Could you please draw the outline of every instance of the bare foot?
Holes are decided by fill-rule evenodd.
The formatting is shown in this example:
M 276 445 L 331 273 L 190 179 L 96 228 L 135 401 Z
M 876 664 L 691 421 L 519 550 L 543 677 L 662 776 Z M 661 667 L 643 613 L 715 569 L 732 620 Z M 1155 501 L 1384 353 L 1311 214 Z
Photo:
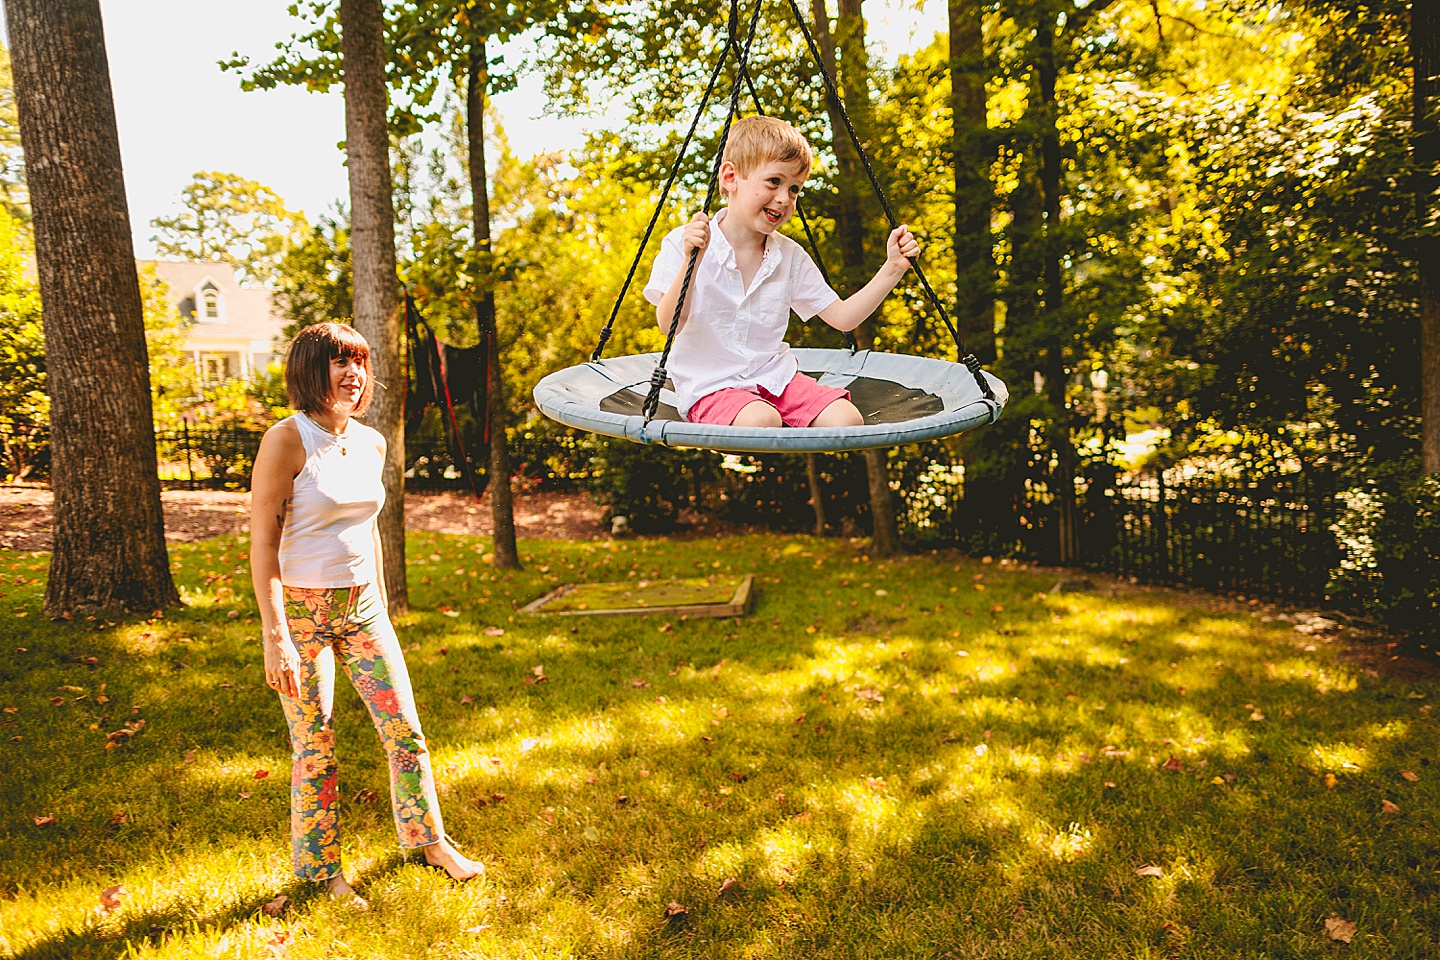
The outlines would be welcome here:
M 361 897 L 350 885 L 343 875 L 339 874 L 323 882 L 329 897 L 333 900 L 344 903 L 358 910 L 368 910 L 368 902 Z
M 442 868 L 453 879 L 459 881 L 469 880 L 482 875 L 485 871 L 484 864 L 471 859 L 456 849 L 447 836 L 440 841 L 423 848 L 426 861 L 430 865 Z

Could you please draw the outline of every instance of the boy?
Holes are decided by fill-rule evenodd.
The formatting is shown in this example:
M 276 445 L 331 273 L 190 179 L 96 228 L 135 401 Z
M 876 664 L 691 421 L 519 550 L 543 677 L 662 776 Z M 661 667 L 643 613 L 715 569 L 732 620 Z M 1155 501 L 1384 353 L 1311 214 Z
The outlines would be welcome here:
M 720 167 L 719 183 L 728 203 L 714 218 L 719 235 L 712 237 L 710 220 L 701 212 L 665 237 L 644 294 L 656 307 L 659 327 L 668 334 L 691 250 L 700 251 L 667 367 L 675 386 L 680 415 L 691 422 L 754 427 L 804 426 L 842 427 L 863 425 L 863 418 L 844 389 L 823 386 L 798 371 L 798 363 L 783 340 L 792 308 L 804 321 L 816 315 L 838 331 L 851 331 L 871 314 L 901 279 L 920 248 L 906 226 L 899 226 L 888 237 L 886 262 L 866 286 L 849 298 L 840 298 L 824 281 L 816 265 L 799 244 L 776 231 L 792 214 L 813 160 L 807 143 L 796 129 L 775 118 L 750 116 L 733 124 Z

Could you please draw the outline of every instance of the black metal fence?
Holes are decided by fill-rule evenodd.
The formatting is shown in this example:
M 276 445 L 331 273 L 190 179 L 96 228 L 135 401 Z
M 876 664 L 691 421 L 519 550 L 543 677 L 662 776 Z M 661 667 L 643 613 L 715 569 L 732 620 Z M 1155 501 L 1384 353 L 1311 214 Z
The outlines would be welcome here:
M 1294 473 L 1249 480 L 1202 478 L 1168 482 L 1164 473 L 1157 473 L 1085 495 L 1081 553 L 1087 566 L 1146 581 L 1192 585 L 1206 590 L 1277 599 L 1317 601 L 1326 599 L 1332 574 L 1343 555 L 1333 528 L 1338 503 L 1329 476 Z

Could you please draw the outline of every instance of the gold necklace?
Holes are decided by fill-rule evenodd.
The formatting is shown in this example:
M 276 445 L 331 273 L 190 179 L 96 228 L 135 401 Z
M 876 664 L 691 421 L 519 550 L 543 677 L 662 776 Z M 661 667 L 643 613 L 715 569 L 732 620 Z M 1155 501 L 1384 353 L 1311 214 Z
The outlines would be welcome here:
M 348 455 L 346 445 L 348 441 L 348 431 L 344 434 L 337 433 L 325 427 L 312 418 L 307 415 L 307 419 L 318 427 L 323 431 L 335 438 L 340 450 L 342 457 Z

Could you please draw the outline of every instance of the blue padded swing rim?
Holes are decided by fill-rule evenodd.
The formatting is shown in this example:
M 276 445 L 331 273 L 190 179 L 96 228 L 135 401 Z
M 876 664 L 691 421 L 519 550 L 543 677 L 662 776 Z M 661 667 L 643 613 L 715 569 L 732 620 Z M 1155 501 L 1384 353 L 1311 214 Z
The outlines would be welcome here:
M 997 419 L 1009 396 L 1003 381 L 985 372 L 995 396 L 993 401 L 982 396 L 972 372 L 962 364 L 922 357 L 874 352 L 801 348 L 792 350 L 802 370 L 842 379 L 861 376 L 890 381 L 935 395 L 944 405 L 940 412 L 908 421 L 839 428 L 747 428 L 692 423 L 607 412 L 599 408 L 602 399 L 628 387 L 645 394 L 659 354 L 642 354 L 589 362 L 552 373 L 538 383 L 533 394 L 538 407 L 546 415 L 562 423 L 591 432 L 637 442 L 711 449 L 729 453 L 802 452 L 838 452 L 902 445 L 956 434 Z

